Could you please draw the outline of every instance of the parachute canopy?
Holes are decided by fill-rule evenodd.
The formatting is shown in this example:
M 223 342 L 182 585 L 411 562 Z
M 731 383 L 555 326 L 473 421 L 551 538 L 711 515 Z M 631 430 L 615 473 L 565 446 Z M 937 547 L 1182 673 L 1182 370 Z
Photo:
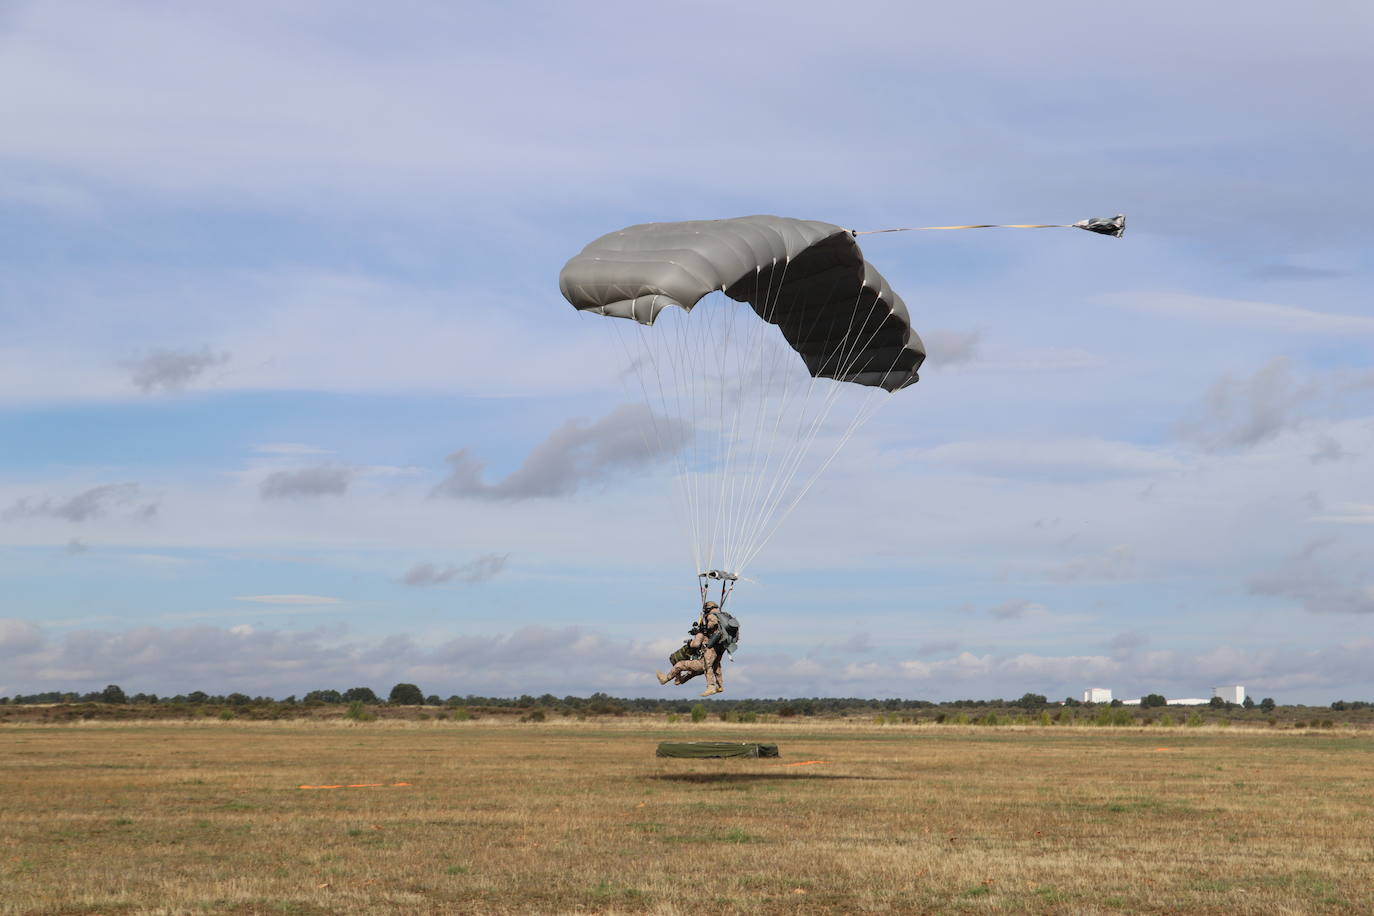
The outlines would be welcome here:
M 734 300 L 748 303 L 762 320 L 779 327 L 787 344 L 803 359 L 810 375 L 895 391 L 915 383 L 926 349 L 912 326 L 904 302 L 864 257 L 851 231 L 829 223 L 763 215 L 730 219 L 642 224 L 601 236 L 568 262 L 560 274 L 560 291 L 576 309 L 652 325 L 662 310 L 675 305 L 689 312 L 705 295 L 719 290 Z

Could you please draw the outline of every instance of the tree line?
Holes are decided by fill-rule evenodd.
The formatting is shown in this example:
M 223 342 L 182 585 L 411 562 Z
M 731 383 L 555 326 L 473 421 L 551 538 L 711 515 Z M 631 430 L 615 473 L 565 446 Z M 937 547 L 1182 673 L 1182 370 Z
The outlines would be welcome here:
M 324 706 L 360 703 L 369 705 L 479 707 L 562 709 L 595 714 L 613 714 L 631 712 L 686 712 L 694 702 L 684 698 L 617 698 L 600 691 L 587 697 L 554 695 L 499 697 L 472 695 L 441 697 L 434 694 L 427 695 L 415 684 L 402 682 L 393 686 L 384 699 L 370 687 L 313 690 L 300 697 L 293 695 L 281 699 L 237 693 L 215 694 L 199 691 L 168 696 L 140 692 L 129 695 L 118 685 L 109 685 L 102 690 L 83 693 L 56 691 L 0 698 L 0 704 L 104 703 L 121 705 Z M 1049 701 L 1043 694 L 1027 693 L 1017 699 L 964 699 L 938 702 L 920 699 L 842 697 L 715 699 L 709 702 L 718 707 L 773 714 L 783 717 L 827 715 L 860 711 L 902 712 L 936 708 L 1009 708 L 1036 711 L 1051 707 L 1093 707 L 1070 696 L 1061 701 Z M 1213 698 L 1210 705 L 1217 709 L 1256 708 L 1269 713 L 1279 705 L 1270 697 L 1256 703 L 1248 696 L 1243 704 L 1229 703 L 1221 698 Z M 1372 702 L 1338 700 L 1329 705 L 1334 711 L 1374 709 Z M 1164 707 L 1168 701 L 1160 694 L 1150 694 L 1140 698 L 1142 708 Z M 1105 705 L 1122 706 L 1118 698 Z

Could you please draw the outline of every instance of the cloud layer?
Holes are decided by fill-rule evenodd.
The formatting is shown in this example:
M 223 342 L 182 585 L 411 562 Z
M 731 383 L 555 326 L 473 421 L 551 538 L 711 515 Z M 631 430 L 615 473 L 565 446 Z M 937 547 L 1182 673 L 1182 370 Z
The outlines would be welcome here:
M 339 639 L 324 632 L 263 631 L 249 626 L 141 627 L 121 632 L 77 631 L 55 639 L 28 622 L 0 619 L 0 656 L 7 660 L 0 695 L 64 689 L 86 692 L 115 682 L 128 691 L 168 694 L 196 691 L 300 696 L 312 689 L 342 689 L 362 682 L 382 692 L 396 682 L 411 682 L 442 696 L 470 693 L 507 695 L 574 692 L 584 696 L 599 690 L 625 696 L 673 696 L 651 679 L 676 643 L 616 639 L 586 627 L 529 625 L 503 634 L 458 637 L 426 646 L 405 633 L 369 639 Z M 1225 646 L 1199 651 L 1143 650 L 1145 639 L 1122 638 L 1113 655 L 1061 655 L 961 652 L 929 658 L 883 657 L 849 661 L 757 651 L 726 667 L 727 691 L 730 696 L 912 696 L 939 700 L 976 696 L 1016 697 L 1027 691 L 1058 697 L 1077 694 L 1088 684 L 1115 684 L 1118 697 L 1157 692 L 1169 695 L 1206 695 L 1216 683 L 1245 683 L 1251 695 L 1283 697 L 1288 692 L 1370 683 L 1367 659 L 1374 639 L 1358 638 L 1312 650 L 1248 650 Z

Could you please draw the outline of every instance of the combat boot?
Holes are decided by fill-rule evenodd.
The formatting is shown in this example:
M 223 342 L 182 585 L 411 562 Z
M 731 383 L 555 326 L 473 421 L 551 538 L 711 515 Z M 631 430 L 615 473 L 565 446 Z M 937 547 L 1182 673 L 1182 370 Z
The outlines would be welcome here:
M 723 692 L 723 688 L 715 686 L 710 686 L 699 695 L 703 697 L 707 697 L 718 693 Z
M 660 671 L 656 671 L 655 675 L 660 685 L 666 685 L 673 678 L 669 675 L 666 675 Z

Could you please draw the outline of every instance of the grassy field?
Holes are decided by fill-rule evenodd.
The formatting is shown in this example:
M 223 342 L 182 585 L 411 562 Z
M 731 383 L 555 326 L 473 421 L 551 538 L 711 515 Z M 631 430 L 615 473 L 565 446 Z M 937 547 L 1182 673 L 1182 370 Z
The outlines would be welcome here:
M 742 725 L 628 719 L 538 724 L 475 722 L 219 722 L 0 727 L 0 913 L 323 913 L 646 912 L 1353 913 L 1374 913 L 1374 738 L 1365 730 L 1308 732 L 1219 729 L 966 728 L 803 721 Z M 780 760 L 663 760 L 652 756 L 657 740 L 775 740 L 784 754 Z M 303 789 L 299 786 L 382 783 L 378 788 Z

